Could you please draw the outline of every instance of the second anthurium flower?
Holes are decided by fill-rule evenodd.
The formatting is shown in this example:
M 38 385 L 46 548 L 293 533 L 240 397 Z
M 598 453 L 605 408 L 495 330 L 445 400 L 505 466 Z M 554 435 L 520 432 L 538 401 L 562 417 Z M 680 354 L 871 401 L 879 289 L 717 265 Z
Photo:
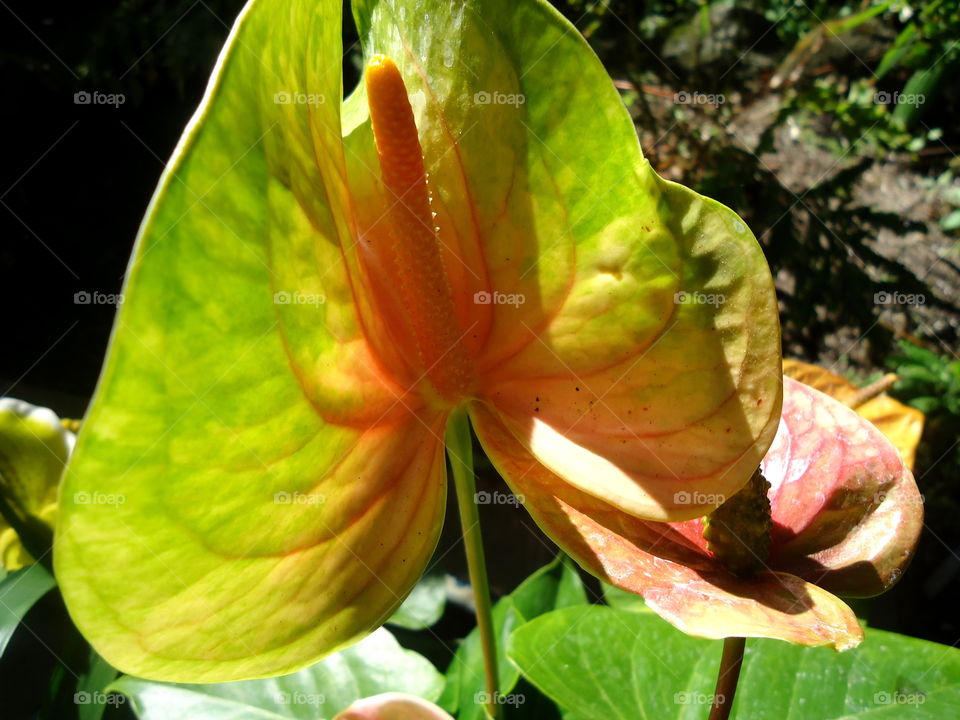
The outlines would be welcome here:
M 230 680 L 290 672 L 362 637 L 385 620 L 415 584 L 437 543 L 446 497 L 443 435 L 451 413 L 466 408 L 489 455 L 540 522 L 566 492 L 599 504 L 626 521 L 684 521 L 707 513 L 748 481 L 774 439 L 781 408 L 779 333 L 775 293 L 761 250 L 741 220 L 727 208 L 658 177 L 641 153 L 631 121 L 604 69 L 577 32 L 547 4 L 533 0 L 352 3 L 368 62 L 361 85 L 342 103 L 340 4 L 331 1 L 254 0 L 239 17 L 200 107 L 162 179 L 138 239 L 106 366 L 66 475 L 55 550 L 57 577 L 76 623 L 107 661 L 133 675 L 176 681 Z M 123 492 L 123 506 L 71 503 L 79 491 Z M 578 535 L 560 532 L 557 541 L 596 573 Z M 597 543 L 618 532 L 600 524 Z M 551 485 L 524 491 L 530 480 Z
M 776 438 L 761 466 L 764 503 L 748 493 L 732 498 L 734 514 L 725 513 L 727 504 L 708 518 L 666 523 L 650 523 L 627 514 L 596 497 L 574 490 L 532 461 L 514 438 L 504 433 L 483 438 L 486 446 L 499 445 L 508 482 L 527 498 L 527 508 L 544 530 L 585 568 L 616 587 L 644 596 L 647 606 L 686 633 L 707 638 L 769 637 L 809 646 L 830 645 L 842 651 L 860 644 L 864 634 L 854 612 L 837 596 L 868 597 L 882 593 L 896 583 L 911 559 L 923 525 L 922 497 L 899 452 L 877 428 L 849 408 L 817 390 L 785 377 L 783 411 Z M 684 492 L 677 497 L 690 501 L 698 491 Z

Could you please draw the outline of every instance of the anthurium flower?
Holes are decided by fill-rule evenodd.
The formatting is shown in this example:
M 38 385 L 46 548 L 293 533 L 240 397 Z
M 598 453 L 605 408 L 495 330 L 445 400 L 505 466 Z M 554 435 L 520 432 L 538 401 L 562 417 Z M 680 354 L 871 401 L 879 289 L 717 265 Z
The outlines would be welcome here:
M 68 471 L 56 542 L 56 571 L 73 620 L 107 660 L 129 674 L 174 681 L 230 680 L 290 672 L 362 637 L 387 619 L 418 579 L 437 542 L 446 501 L 443 434 L 452 412 L 467 409 L 495 457 L 505 442 L 558 483 L 630 517 L 675 521 L 701 515 L 748 481 L 775 435 L 781 400 L 779 329 L 772 279 L 755 238 L 733 211 L 657 176 L 642 155 L 631 120 L 603 67 L 574 28 L 540 0 L 354 2 L 353 6 L 368 63 L 361 84 L 342 104 L 340 5 L 332 1 L 254 0 L 238 19 L 202 102 L 161 180 L 137 241 L 106 365 Z M 75 504 L 79 491 L 124 495 L 123 504 Z M 698 491 L 695 503 L 676 502 L 679 491 Z
M 5 570 L 13 571 L 36 562 L 37 558 L 26 548 L 18 532 L 37 538 L 45 550 L 33 549 L 36 554 L 48 553 L 57 509 L 57 492 L 63 469 L 75 443 L 75 436 L 52 410 L 9 397 L 2 397 L 0 401 L 0 521 L 0 559 Z
M 373 696 L 356 701 L 336 715 L 334 720 L 452 720 L 451 716 L 438 706 L 422 698 L 404 693 L 392 692 Z
M 829 396 L 785 377 L 783 410 L 777 435 L 760 468 L 769 485 L 771 527 L 768 559 L 763 570 L 746 578 L 734 573 L 708 549 L 702 519 L 667 523 L 650 523 L 627 514 L 596 497 L 578 491 L 541 466 L 515 437 L 499 429 L 480 434 L 486 448 L 499 448 L 493 455 L 515 492 L 524 494 L 528 509 L 543 529 L 584 567 L 614 586 L 642 595 L 651 609 L 688 634 L 711 638 L 734 636 L 776 638 L 804 645 L 831 645 L 840 650 L 856 646 L 862 639 L 862 629 L 850 608 L 834 594 L 855 597 L 875 596 L 895 584 L 911 557 L 922 527 L 922 501 L 912 475 L 895 448 L 872 424 Z

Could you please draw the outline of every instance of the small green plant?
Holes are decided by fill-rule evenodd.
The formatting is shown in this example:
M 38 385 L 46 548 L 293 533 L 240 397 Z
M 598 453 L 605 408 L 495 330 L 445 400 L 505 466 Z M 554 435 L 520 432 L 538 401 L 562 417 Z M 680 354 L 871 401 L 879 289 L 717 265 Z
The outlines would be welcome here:
M 900 377 L 895 389 L 909 404 L 932 418 L 946 414 L 953 415 L 960 421 L 960 361 L 948 355 L 943 355 L 907 342 L 900 342 L 902 354 L 890 356 L 888 363 Z
M 943 136 L 941 128 L 922 128 L 911 132 L 897 119 L 900 106 L 923 104 L 922 94 L 878 91 L 871 80 L 863 78 L 850 82 L 834 75 L 816 79 L 810 86 L 790 91 L 781 109 L 779 121 L 795 118 L 799 123 L 805 140 L 840 155 L 846 154 L 854 146 L 860 143 L 876 152 L 891 151 L 902 151 L 917 153 Z

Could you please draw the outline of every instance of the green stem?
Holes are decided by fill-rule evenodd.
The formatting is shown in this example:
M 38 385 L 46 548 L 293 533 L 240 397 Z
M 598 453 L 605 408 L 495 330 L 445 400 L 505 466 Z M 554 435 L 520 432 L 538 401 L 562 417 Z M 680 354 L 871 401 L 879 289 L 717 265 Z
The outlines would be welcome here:
M 473 467 L 471 436 L 467 412 L 459 408 L 452 415 L 449 421 L 446 434 L 446 447 L 452 470 L 463 534 L 470 583 L 473 591 L 478 630 L 481 640 L 486 680 L 486 709 L 491 718 L 499 718 L 499 704 L 497 698 L 499 685 L 496 650 L 489 587 L 481 535 L 478 507 L 476 501 L 476 486 Z
M 711 711 L 708 720 L 727 720 L 730 715 L 739 678 L 745 646 L 745 637 L 726 637 L 723 643 L 723 649 Z

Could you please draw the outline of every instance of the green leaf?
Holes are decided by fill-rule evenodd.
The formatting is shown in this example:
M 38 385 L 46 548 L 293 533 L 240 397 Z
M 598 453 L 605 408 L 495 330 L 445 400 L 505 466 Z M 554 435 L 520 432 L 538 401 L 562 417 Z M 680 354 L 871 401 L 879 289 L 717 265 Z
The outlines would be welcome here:
M 74 702 L 77 707 L 78 720 L 100 720 L 108 706 L 114 706 L 122 704 L 125 699 L 122 695 L 105 693 L 107 686 L 117 678 L 117 671 L 91 648 L 87 665 L 77 681 Z
M 530 575 L 509 595 L 500 599 L 493 608 L 493 623 L 497 644 L 499 679 L 499 694 L 507 697 L 517 684 L 520 676 L 515 666 L 507 660 L 506 649 L 513 630 L 525 622 L 557 608 L 587 604 L 587 596 L 575 565 L 568 557 L 562 556 Z M 479 633 L 475 628 L 461 644 L 446 673 L 446 684 L 439 704 L 452 714 L 456 713 L 458 720 L 478 720 L 484 717 L 482 696 L 485 692 L 485 678 Z
M 128 696 L 140 720 L 181 720 L 186 717 L 207 720 L 262 720 L 284 718 L 307 720 L 330 718 L 356 700 L 385 692 L 400 691 L 435 702 L 440 693 L 444 679 L 425 658 L 400 646 L 388 631 L 381 629 L 354 646 L 329 657 L 317 664 L 291 675 L 264 680 L 255 680 L 207 685 L 163 684 L 126 676 L 111 684 L 110 689 Z
M 923 68 L 914 72 L 904 86 L 902 93 L 898 96 L 899 100 L 892 114 L 892 120 L 909 129 L 924 115 L 936 99 L 936 95 L 943 78 L 952 71 L 952 63 L 942 62 L 927 68 Z
M 941 220 L 941 227 L 947 231 L 951 231 L 960 229 L 960 210 L 954 210 Z
M 586 720 L 704 718 L 713 692 L 722 643 L 691 638 L 679 632 L 654 615 L 594 606 L 571 608 L 548 613 L 514 631 L 508 654 L 525 676 L 566 711 Z M 844 718 L 954 717 L 960 709 L 960 651 L 937 644 L 868 628 L 866 642 L 856 650 L 840 654 L 826 648 L 804 648 L 773 640 L 749 640 L 732 716 L 741 720 L 837 720 Z
M 9 641 L 20 622 L 32 606 L 56 584 L 53 576 L 40 565 L 32 565 L 7 575 L 0 583 L 0 657 L 3 653 Z
M 906 56 L 918 38 L 918 28 L 917 23 L 910 23 L 902 30 L 891 47 L 885 53 L 875 73 L 875 75 L 878 80 L 884 77 L 888 72 L 896 67 Z
M 609 606 L 621 610 L 637 612 L 653 612 L 646 604 L 641 596 L 621 589 L 606 583 L 602 583 L 603 598 Z
M 441 572 L 430 572 L 423 577 L 403 603 L 389 619 L 387 623 L 411 630 L 419 630 L 427 628 L 435 624 L 442 617 L 446 603 L 446 576 Z

